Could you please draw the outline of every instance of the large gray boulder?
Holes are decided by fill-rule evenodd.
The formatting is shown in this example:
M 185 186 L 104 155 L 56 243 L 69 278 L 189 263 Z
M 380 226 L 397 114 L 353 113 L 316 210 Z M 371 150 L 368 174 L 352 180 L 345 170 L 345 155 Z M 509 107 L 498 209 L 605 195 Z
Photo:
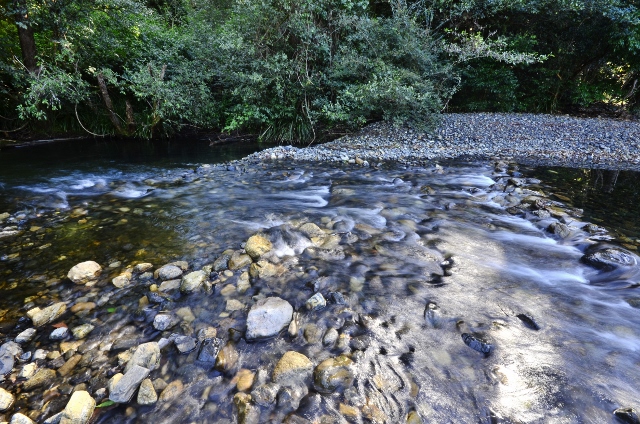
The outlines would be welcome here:
M 283 329 L 288 326 L 292 319 L 293 315 L 293 307 L 285 300 L 278 297 L 268 297 L 259 301 L 253 306 L 249 312 L 247 320 L 247 328 L 246 337 L 248 340 L 271 337 L 276 335 Z

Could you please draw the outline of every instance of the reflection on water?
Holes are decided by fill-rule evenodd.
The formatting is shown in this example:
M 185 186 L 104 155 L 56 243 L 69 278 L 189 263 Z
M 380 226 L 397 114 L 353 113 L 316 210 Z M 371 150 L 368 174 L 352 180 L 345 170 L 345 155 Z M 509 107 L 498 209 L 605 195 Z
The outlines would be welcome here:
M 145 407 L 135 403 L 103 409 L 96 422 L 235 422 L 238 413 L 233 401 L 241 369 L 256 373 L 251 391 L 270 383 L 275 364 L 286 351 L 302 352 L 315 364 L 344 353 L 354 361 L 354 382 L 330 395 L 310 383 L 303 387 L 277 387 L 277 398 L 260 406 L 252 400 L 262 422 L 350 422 L 403 422 L 414 413 L 427 422 L 485 423 L 502 422 L 613 422 L 612 410 L 622 406 L 637 406 L 640 390 L 636 369 L 640 356 L 640 320 L 637 264 L 611 275 L 580 262 L 588 246 L 602 243 L 602 232 L 590 233 L 587 216 L 544 194 L 557 191 L 549 186 L 546 170 L 523 170 L 545 180 L 519 178 L 517 169 L 462 163 L 430 168 L 391 166 L 375 169 L 347 166 L 277 163 L 184 169 L 84 172 L 45 183 L 24 184 L 10 193 L 25 210 L 9 219 L 21 234 L 1 240 L 6 253 L 0 269 L 5 277 L 1 309 L 6 309 L 2 332 L 13 338 L 26 296 L 37 305 L 62 298 L 72 304 L 85 299 L 108 299 L 86 316 L 64 316 L 69 327 L 85 322 L 99 323 L 86 342 L 106 361 L 100 366 L 85 365 L 93 379 L 85 384 L 94 394 L 118 368 L 118 340 L 156 341 L 175 332 L 193 337 L 201 327 L 213 326 L 222 342 L 237 351 L 237 362 L 222 371 L 198 362 L 198 350 L 181 356 L 172 345 L 163 350 L 161 366 L 150 375 L 160 385 L 180 381 L 180 396 Z M 109 280 L 134 263 L 148 261 L 157 266 L 183 258 L 193 270 L 212 263 L 226 249 L 241 249 L 249 235 L 261 230 L 274 244 L 272 261 L 280 273 L 243 284 L 243 270 L 212 275 L 213 291 L 187 295 L 168 290 L 167 299 L 142 306 L 139 302 L 153 280 L 135 280 L 132 288 L 116 289 Z M 289 301 L 297 313 L 297 330 L 265 341 L 248 343 L 243 336 L 248 308 L 260 297 L 277 296 Z M 62 278 L 73 264 L 90 258 L 108 268 L 95 288 L 75 288 L 69 281 L 51 285 L 50 279 Z M 192 315 L 168 332 L 155 331 L 151 325 L 158 311 L 187 313 Z M 328 299 L 338 292 L 345 302 L 330 301 L 324 309 L 309 312 L 303 305 L 316 291 Z M 462 333 L 491 346 L 489 355 L 472 349 Z M 36 395 L 30 408 L 58 412 Z M 66 206 L 56 206 L 58 196 L 45 190 L 64 190 Z M 322 231 L 314 235 L 303 229 L 303 223 L 315 223 Z M 58 347 L 46 339 L 47 332 L 37 341 L 51 351 Z M 338 339 L 330 344 L 324 340 L 333 328 Z

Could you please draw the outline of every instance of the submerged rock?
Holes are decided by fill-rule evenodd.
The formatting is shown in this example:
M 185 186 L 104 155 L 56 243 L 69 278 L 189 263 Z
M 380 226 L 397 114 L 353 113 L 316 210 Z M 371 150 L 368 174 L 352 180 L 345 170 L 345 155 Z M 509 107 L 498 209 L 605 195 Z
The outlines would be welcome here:
M 20 344 L 25 343 L 26 343 L 32 340 L 36 333 L 36 329 L 32 328 L 25 330 L 18 335 L 15 339 L 15 342 Z
M 143 380 L 146 379 L 150 372 L 150 370 L 144 367 L 137 365 L 133 365 L 113 386 L 111 393 L 110 391 L 109 399 L 114 402 L 119 403 L 127 403 L 131 398 L 140 385 Z
M 283 299 L 276 297 L 270 297 L 260 300 L 252 307 L 248 314 L 246 338 L 250 340 L 275 336 L 291 322 L 293 315 L 293 308 L 290 303 Z
M 248 239 L 245 246 L 245 250 L 248 255 L 255 261 L 256 261 L 263 255 L 267 253 L 272 250 L 273 246 L 271 242 L 263 235 L 259 234 L 255 234 Z
M 77 284 L 85 284 L 93 280 L 97 279 L 100 274 L 102 270 L 101 266 L 97 263 L 93 261 L 87 261 L 78 264 L 71 268 L 67 275 L 68 278 L 73 282 Z
M 137 398 L 137 403 L 141 405 L 151 405 L 156 403 L 158 399 L 157 393 L 150 379 L 146 378 L 148 379 L 143 380 L 140 386 Z
M 635 255 L 623 249 L 615 247 L 609 247 L 600 250 L 589 252 L 582 256 L 581 262 L 603 271 L 610 271 L 622 267 L 632 267 L 637 265 L 637 260 Z
M 313 363 L 303 354 L 293 351 L 288 351 L 280 359 L 273 370 L 272 379 L 275 383 L 283 384 L 295 379 L 295 381 L 304 380 L 311 376 L 313 369 Z
M 147 342 L 149 343 L 140 344 L 136 349 L 131 358 L 127 363 L 125 370 L 125 373 L 135 366 L 140 366 L 148 369 L 152 371 L 158 367 L 161 357 L 160 348 L 157 342 Z
M 155 273 L 159 279 L 163 281 L 176 279 L 181 277 L 183 272 L 181 268 L 177 266 L 173 265 L 165 265 L 156 271 Z
M 203 271 L 195 271 L 190 273 L 183 277 L 181 283 L 180 287 L 180 291 L 184 293 L 189 293 L 194 291 L 200 288 L 204 283 L 207 279 L 207 274 Z
M 529 328 L 537 331 L 541 329 L 540 328 L 536 321 L 530 316 L 525 314 L 518 314 L 517 317 L 518 318 L 523 322 L 525 326 Z
M 317 390 L 324 393 L 329 393 L 338 390 L 343 390 L 349 387 L 352 383 L 354 379 L 353 361 L 344 355 L 337 356 L 339 357 L 326 359 L 317 366 L 314 371 L 314 384 Z
M 52 305 L 43 309 L 35 308 L 29 311 L 26 315 L 30 316 L 35 327 L 39 327 L 43 325 L 47 324 L 53 321 L 62 315 L 66 310 L 66 305 L 63 301 Z
M 17 413 L 13 415 L 11 419 L 10 424 L 35 424 L 35 422 L 28 417 L 20 413 Z
M 614 415 L 620 422 L 628 424 L 640 424 L 640 420 L 636 412 L 633 408 L 628 407 L 624 408 L 619 408 L 612 412 Z
M 468 333 L 463 333 L 461 336 L 465 344 L 471 348 L 477 351 L 485 354 L 489 354 L 492 349 L 492 345 L 484 342 L 479 339 Z
M 35 388 L 46 386 L 50 385 L 56 377 L 56 371 L 48 368 L 42 368 L 36 372 L 36 374 L 25 382 L 22 387 L 24 391 L 29 391 Z
M 306 305 L 307 309 L 311 310 L 312 311 L 316 311 L 322 309 L 327 306 L 326 305 L 326 301 L 322 294 L 318 292 L 318 293 L 314 294 L 312 297 L 307 300 Z
M 60 424 L 86 424 L 92 416 L 96 405 L 96 402 L 87 391 L 75 391 L 71 397 L 63 412 L 60 420 Z
M 9 392 L 6 390 L 2 388 L 0 388 L 0 412 L 2 412 L 8 410 L 13 404 L 15 399 L 13 395 Z

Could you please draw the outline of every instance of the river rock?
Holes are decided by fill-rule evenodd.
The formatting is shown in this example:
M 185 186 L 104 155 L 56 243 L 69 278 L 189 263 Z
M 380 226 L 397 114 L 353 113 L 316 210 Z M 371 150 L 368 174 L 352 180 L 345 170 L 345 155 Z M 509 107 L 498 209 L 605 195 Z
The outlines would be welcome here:
M 86 337 L 95 327 L 94 325 L 90 324 L 87 323 L 74 328 L 71 330 L 73 335 L 76 339 L 82 339 Z
M 60 424 L 86 424 L 92 416 L 96 405 L 96 402 L 87 391 L 80 390 L 73 393 L 68 403 L 63 411 L 60 421 Z
M 267 239 L 264 235 L 260 234 L 255 234 L 248 239 L 245 246 L 245 250 L 248 255 L 255 261 L 256 261 L 263 255 L 267 253 L 272 250 L 273 246 L 269 239 Z
M 156 403 L 158 399 L 158 396 L 156 391 L 151 380 L 147 378 L 147 379 L 143 380 L 140 386 L 137 398 L 137 403 L 140 405 L 152 405 Z
M 324 345 L 329 347 L 334 346 L 336 342 L 339 336 L 339 335 L 338 331 L 334 328 L 329 328 L 325 333 L 322 340 Z
M 98 278 L 102 270 L 101 266 L 97 263 L 93 261 L 87 261 L 80 263 L 71 268 L 67 275 L 68 278 L 73 282 L 77 284 L 85 284 L 89 282 Z
M 635 255 L 623 249 L 615 247 L 610 247 L 598 250 L 591 249 L 581 258 L 581 262 L 603 271 L 610 271 L 622 267 L 631 267 L 637 265 L 637 260 Z
M 191 352 L 196 349 L 197 345 L 197 339 L 189 336 L 177 336 L 174 342 L 177 349 L 181 354 L 186 354 Z
M 314 244 L 319 245 L 323 243 L 326 236 L 326 234 L 320 227 L 313 223 L 307 223 L 301 226 L 297 229 L 310 239 Z
M 173 327 L 178 324 L 179 320 L 175 315 L 171 314 L 158 314 L 154 317 L 153 326 L 157 331 L 164 331 Z
M 61 327 L 56 329 L 50 333 L 49 338 L 51 340 L 61 340 L 67 337 L 69 330 L 67 327 Z
M 150 370 L 144 367 L 138 365 L 134 365 L 128 369 L 122 378 L 114 384 L 113 389 L 110 393 L 109 399 L 114 402 L 119 403 L 128 403 L 143 380 L 146 379 L 150 372 Z
M 308 310 L 312 311 L 316 311 L 322 309 L 327 306 L 326 305 L 326 301 L 322 294 L 318 292 L 306 301 L 306 306 Z
M 140 344 L 136 349 L 131 358 L 127 363 L 124 374 L 135 366 L 143 367 L 151 371 L 155 370 L 159 365 L 161 357 L 160 348 L 157 342 L 147 342 L 149 343 Z
M 96 303 L 92 302 L 79 302 L 75 304 L 70 308 L 71 312 L 75 314 L 81 315 L 81 313 L 93 310 L 96 306 Z
M 628 424 L 640 424 L 640 420 L 636 412 L 633 408 L 625 407 L 627 408 L 619 408 L 613 411 L 614 416 L 623 423 Z
M 13 415 L 9 424 L 35 424 L 35 422 L 28 417 L 20 413 L 17 413 Z
M 266 407 L 274 403 L 280 387 L 279 385 L 272 383 L 266 383 L 268 384 L 263 384 L 255 388 L 251 393 L 252 398 L 257 404 L 261 406 Z
M 337 357 L 324 360 L 314 369 L 314 384 L 317 390 L 324 393 L 330 393 L 339 390 L 343 390 L 349 387 L 352 383 L 354 379 L 353 361 L 344 355 L 341 355 Z
M 36 374 L 25 382 L 22 387 L 24 391 L 29 391 L 35 388 L 45 386 L 45 387 L 50 385 L 56 377 L 56 371 L 48 368 L 42 368 L 36 372 Z
M 6 390 L 2 388 L 0 388 L 0 412 L 3 412 L 9 409 L 13 404 L 15 399 L 13 395 L 9 392 Z
M 218 272 L 224 271 L 224 270 L 228 269 L 228 263 L 230 259 L 233 254 L 233 250 L 226 250 L 226 251 L 222 253 L 222 255 L 215 260 L 213 264 L 213 271 Z
M 223 343 L 223 340 L 213 337 L 212 338 L 204 338 L 201 344 L 201 349 L 198 355 L 198 361 L 214 364 Z
M 18 376 L 18 378 L 22 378 L 27 379 L 31 378 L 36 373 L 37 369 L 38 368 L 36 363 L 32 362 L 32 363 L 27 364 L 23 367 Z
M 177 266 L 173 265 L 165 265 L 156 271 L 158 278 L 163 281 L 176 279 L 181 277 L 183 273 L 182 269 Z
M 261 259 L 256 262 L 251 264 L 249 269 L 249 273 L 252 278 L 267 278 L 279 276 L 285 273 L 285 268 L 281 265 L 276 265 L 272 263 L 262 259 Z
M 137 273 L 143 273 L 149 271 L 153 268 L 153 265 L 150 263 L 139 263 L 134 266 L 133 271 Z
M 35 308 L 29 311 L 31 314 L 31 318 L 33 323 L 35 327 L 39 327 L 46 324 L 52 322 L 61 316 L 66 310 L 66 304 L 63 302 L 59 302 L 45 308 L 41 310 L 39 308 Z
M 310 377 L 313 371 L 313 363 L 303 354 L 293 351 L 287 351 L 281 358 L 276 365 L 273 371 L 272 378 L 273 382 L 280 384 L 291 384 L 295 382 L 305 381 Z
M 204 283 L 207 279 L 207 274 L 203 271 L 195 271 L 190 273 L 183 277 L 181 283 L 180 288 L 181 292 L 186 293 L 190 293 L 200 288 Z
M 216 358 L 215 367 L 218 371 L 225 372 L 230 370 L 234 367 L 237 362 L 239 358 L 239 354 L 235 348 L 232 344 L 227 344 L 220 350 Z
M 237 270 L 249 265 L 253 262 L 250 256 L 246 254 L 243 254 L 239 251 L 235 251 L 231 257 L 228 262 L 228 266 L 230 270 Z
M 483 341 L 472 335 L 464 332 L 461 336 L 465 344 L 471 348 L 477 351 L 486 354 L 490 354 L 492 347 L 492 345 Z
M 240 369 L 234 378 L 236 382 L 236 386 L 237 390 L 241 392 L 245 392 L 249 390 L 253 384 L 255 376 L 255 373 L 250 370 L 246 369 Z
M 169 402 L 175 399 L 181 394 L 184 389 L 183 383 L 179 380 L 175 380 L 168 384 L 162 391 L 159 397 L 159 402 Z
M 253 306 L 249 312 L 247 319 L 247 329 L 246 336 L 248 340 L 271 337 L 276 335 L 283 329 L 288 326 L 292 319 L 293 315 L 293 307 L 285 300 L 278 297 L 270 297 L 260 300 Z
M 115 287 L 120 288 L 122 288 L 126 286 L 130 283 L 132 276 L 130 272 L 126 272 L 112 279 L 112 283 Z
M 236 407 L 238 412 L 238 416 L 237 420 L 238 424 L 258 424 L 260 416 L 260 412 L 252 403 L 251 395 L 244 393 L 237 393 L 233 399 L 234 404 Z
M 32 340 L 36 333 L 36 329 L 32 328 L 25 330 L 16 336 L 15 341 L 17 343 L 21 344 L 26 343 Z

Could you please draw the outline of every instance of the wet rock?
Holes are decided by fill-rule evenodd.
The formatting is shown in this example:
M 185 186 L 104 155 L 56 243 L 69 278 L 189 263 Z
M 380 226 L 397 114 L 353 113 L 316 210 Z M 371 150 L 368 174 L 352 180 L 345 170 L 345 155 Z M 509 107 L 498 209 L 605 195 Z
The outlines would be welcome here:
M 72 329 L 72 333 L 76 339 L 83 339 L 96 327 L 91 324 L 87 323 L 79 326 Z
M 150 370 L 144 367 L 138 365 L 134 365 L 128 369 L 122 378 L 114 384 L 109 396 L 110 400 L 117 403 L 125 403 L 129 402 L 133 395 L 140 385 L 143 380 L 146 379 L 150 372 Z
M 310 323 L 304 326 L 303 334 L 305 339 L 308 343 L 313 344 L 317 343 L 321 340 L 322 336 L 322 331 L 316 324 Z
M 75 355 L 74 355 L 65 362 L 62 366 L 58 368 L 58 372 L 61 376 L 65 376 L 69 374 L 78 364 L 81 360 L 82 359 L 82 355 L 77 354 Z
M 6 390 L 2 388 L 0 388 L 0 412 L 3 412 L 9 409 L 13 404 L 15 399 L 13 395 L 9 392 Z
M 255 261 L 256 261 L 263 255 L 267 253 L 272 250 L 273 246 L 271 242 L 263 235 L 259 234 L 255 234 L 248 239 L 245 246 L 245 250 L 248 255 Z
M 41 310 L 39 308 L 35 308 L 29 311 L 33 323 L 35 327 L 39 327 L 46 324 L 52 322 L 61 316 L 66 310 L 66 304 L 63 302 L 59 302 L 45 308 Z
M 75 304 L 70 308 L 71 312 L 75 314 L 80 314 L 83 312 L 90 311 L 94 309 L 95 309 L 96 305 L 94 302 L 79 302 Z
M 614 415 L 620 422 L 628 424 L 640 424 L 640 420 L 636 412 L 633 408 L 628 407 L 624 408 L 619 408 L 612 412 Z
M 190 293 L 199 289 L 204 283 L 208 278 L 204 271 L 195 271 L 190 273 L 183 277 L 181 283 L 180 287 L 180 291 L 184 293 Z
M 248 340 L 271 337 L 276 335 L 283 329 L 288 326 L 292 319 L 293 315 L 293 307 L 286 300 L 276 297 L 270 297 L 260 300 L 253 306 L 249 312 L 247 319 L 247 329 L 246 336 Z
M 98 278 L 102 270 L 101 266 L 97 263 L 93 261 L 87 261 L 78 264 L 71 268 L 67 275 L 68 278 L 73 282 L 77 284 L 85 284 Z
M 339 261 L 344 260 L 346 256 L 343 250 L 338 248 L 334 249 L 326 249 L 314 247 L 309 247 L 304 250 L 304 254 L 309 258 L 321 260 L 329 262 Z
M 261 259 L 254 263 L 252 263 L 249 269 L 249 273 L 252 278 L 267 278 L 276 277 L 282 275 L 286 271 L 284 267 L 280 265 L 276 265 L 269 262 Z
M 182 354 L 186 354 L 191 352 L 196 349 L 197 345 L 197 340 L 189 336 L 179 336 L 175 338 L 175 344 L 178 351 Z
M 13 415 L 9 424 L 35 424 L 35 422 L 28 417 L 20 413 L 17 413 Z
M 149 271 L 153 268 L 153 265 L 150 263 L 140 263 L 136 265 L 135 266 L 133 270 L 133 271 L 137 273 L 143 273 Z
M 314 244 L 319 245 L 323 243 L 326 236 L 326 234 L 320 227 L 313 223 L 307 223 L 301 226 L 297 229 L 303 234 L 309 238 Z
M 36 388 L 49 386 L 53 382 L 56 377 L 56 371 L 48 368 L 43 368 L 38 370 L 35 375 L 25 382 L 22 387 L 24 391 L 29 391 Z
M 432 302 L 428 302 L 425 308 L 424 316 L 426 322 L 434 328 L 438 328 L 440 325 L 440 310 L 436 303 Z
M 247 369 L 240 369 L 236 375 L 234 379 L 236 382 L 236 386 L 237 390 L 241 392 L 245 392 L 250 389 L 254 382 L 255 373 Z
M 337 356 L 339 357 L 326 359 L 317 366 L 314 371 L 314 385 L 319 392 L 328 393 L 333 392 L 337 390 L 341 391 L 349 387 L 352 383 L 354 379 L 353 361 L 344 355 Z
M 86 424 L 92 416 L 96 405 L 95 401 L 87 391 L 75 391 L 72 395 L 62 414 L 60 421 L 60 424 Z
M 536 331 L 540 330 L 540 328 L 536 321 L 530 316 L 525 314 L 518 314 L 517 317 L 518 318 L 522 321 L 525 326 L 531 329 Z
M 163 281 L 177 279 L 181 277 L 183 273 L 182 269 L 177 266 L 173 265 L 164 265 L 153 274 L 157 274 L 157 278 Z
M 220 350 L 216 358 L 215 367 L 218 371 L 225 372 L 231 370 L 236 364 L 239 358 L 239 354 L 233 345 L 227 344 Z
M 556 222 L 551 224 L 550 224 L 548 228 L 548 231 L 564 239 L 570 237 L 573 233 L 571 229 L 568 225 L 562 223 Z
M 168 292 L 179 289 L 181 283 L 181 279 L 176 279 L 172 280 L 167 280 L 162 282 L 159 287 L 159 291 L 164 292 Z
M 252 398 L 257 404 L 261 406 L 266 407 L 274 403 L 280 387 L 279 385 L 272 383 L 263 384 L 255 388 L 251 393 Z
M 334 345 L 338 339 L 339 335 L 338 331 L 334 328 L 329 328 L 325 333 L 323 337 L 323 344 L 330 347 Z
M 184 389 L 183 383 L 179 380 L 175 380 L 168 384 L 162 391 L 158 399 L 161 402 L 169 402 L 177 398 L 181 394 Z
M 246 254 L 243 254 L 239 251 L 235 251 L 228 261 L 228 266 L 230 270 L 237 270 L 249 265 L 253 262 L 250 256 Z
M 175 315 L 171 314 L 157 314 L 154 318 L 153 326 L 156 330 L 160 331 L 164 331 L 173 327 L 178 324 L 179 320 Z
M 143 367 L 151 371 L 155 370 L 159 365 L 161 357 L 160 348 L 157 342 L 147 342 L 149 343 L 140 344 L 136 349 L 131 358 L 127 363 L 124 374 L 135 366 Z
M 277 405 L 279 410 L 285 413 L 289 413 L 298 409 L 301 399 L 309 393 L 306 384 L 298 383 L 281 387 L 277 395 Z
M 474 350 L 482 353 L 487 354 L 491 353 L 492 345 L 487 343 L 468 333 L 463 333 L 461 336 L 465 344 Z
M 409 424 L 423 424 L 423 421 L 419 414 L 415 411 L 410 411 L 407 417 L 406 423 Z
M 326 301 L 322 294 L 318 292 L 308 299 L 305 305 L 306 305 L 307 309 L 311 311 L 315 311 L 323 309 L 326 305 Z
M 224 271 L 224 270 L 228 269 L 228 263 L 234 251 L 230 250 L 226 250 L 228 251 L 223 252 L 221 256 L 216 259 L 213 264 L 213 271 L 218 272 Z
M 632 267 L 637 265 L 637 260 L 635 255 L 623 249 L 615 247 L 610 247 L 597 250 L 599 248 L 596 247 L 581 257 L 581 262 L 603 271 L 611 271 L 618 268 L 625 267 Z
M 130 283 L 132 277 L 131 273 L 127 272 L 124 273 L 112 279 L 112 283 L 115 287 L 120 288 L 122 288 L 126 286 Z
M 228 299 L 226 303 L 225 311 L 229 312 L 243 310 L 246 306 L 241 302 L 235 299 Z
M 22 378 L 27 379 L 31 378 L 36 373 L 37 369 L 37 364 L 33 363 L 29 363 L 24 366 L 20 372 L 18 376 L 18 378 Z
M 201 349 L 198 355 L 198 361 L 209 363 L 213 364 L 215 362 L 219 352 L 222 346 L 223 341 L 221 339 L 215 338 L 208 338 L 203 340 L 201 344 Z
M 303 354 L 293 351 L 287 351 L 281 358 L 276 365 L 273 371 L 272 378 L 273 382 L 281 384 L 289 384 L 296 381 L 303 381 L 310 377 L 313 370 L 313 363 Z
M 341 293 L 337 292 L 330 292 L 329 294 L 329 298 L 331 302 L 336 304 L 339 305 L 347 305 L 347 303 L 344 297 Z
M 157 393 L 150 379 L 146 379 L 142 381 L 140 386 L 137 398 L 137 403 L 140 405 L 152 405 L 156 403 L 158 399 Z
M 69 329 L 66 327 L 61 327 L 56 329 L 50 333 L 49 338 L 51 340 L 61 340 L 65 338 L 66 338 L 69 333 Z
M 238 393 L 234 396 L 233 401 L 238 413 L 238 424 L 257 424 L 259 421 L 260 413 L 258 409 L 252 404 L 251 400 L 251 395 L 244 393 Z
M 21 344 L 26 343 L 32 340 L 36 333 L 36 329 L 32 328 L 25 330 L 16 336 L 15 341 L 17 343 Z

